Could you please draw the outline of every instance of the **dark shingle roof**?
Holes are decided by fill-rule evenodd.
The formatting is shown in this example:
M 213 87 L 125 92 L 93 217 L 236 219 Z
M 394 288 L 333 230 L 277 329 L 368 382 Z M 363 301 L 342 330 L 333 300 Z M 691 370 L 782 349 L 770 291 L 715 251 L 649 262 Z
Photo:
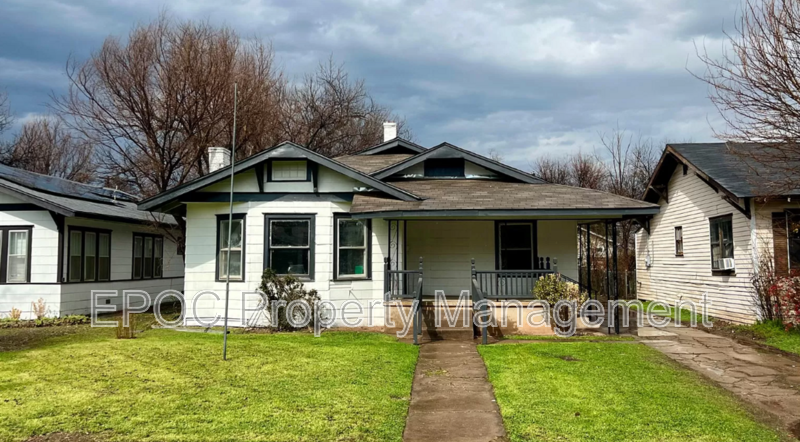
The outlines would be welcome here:
M 379 155 L 360 155 L 346 156 L 334 158 L 335 160 L 361 172 L 369 174 L 405 160 L 413 156 L 412 154 L 383 154 Z
M 686 143 L 684 144 L 668 144 L 673 150 L 722 186 L 738 197 L 750 197 L 758 195 L 758 174 L 768 173 L 764 168 L 752 167 L 730 152 L 726 143 Z M 748 145 L 737 145 L 736 149 L 747 149 Z
M 416 180 L 393 182 L 397 186 L 425 199 L 421 201 L 400 201 L 376 195 L 359 194 L 354 197 L 351 213 L 365 213 L 395 211 L 437 211 L 466 210 L 594 210 L 607 211 L 632 209 L 657 212 L 657 205 L 600 191 L 562 185 L 517 183 L 483 180 Z
M 154 222 L 176 224 L 173 217 L 138 210 L 134 198 L 122 192 L 91 185 L 39 174 L 3 165 L 0 165 L 0 192 L 6 193 L 48 210 L 52 210 L 67 216 L 79 216 L 109 218 L 122 221 L 141 223 L 142 222 Z

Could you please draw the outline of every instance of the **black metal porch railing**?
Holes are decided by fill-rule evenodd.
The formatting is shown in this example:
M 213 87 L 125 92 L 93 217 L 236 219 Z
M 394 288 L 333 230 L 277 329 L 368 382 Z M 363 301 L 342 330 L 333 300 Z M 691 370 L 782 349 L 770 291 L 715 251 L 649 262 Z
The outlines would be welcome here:
M 551 267 L 550 258 L 540 260 L 540 269 L 530 270 L 499 270 L 485 271 L 475 270 L 473 258 L 472 262 L 473 274 L 474 282 L 481 291 L 483 296 L 487 299 L 534 299 L 533 289 L 540 277 L 550 274 L 558 273 L 557 268 L 557 261 L 554 257 Z
M 386 301 L 394 299 L 414 299 L 422 289 L 422 258 L 420 258 L 419 270 L 394 270 L 390 268 L 390 259 L 385 257 L 384 272 L 384 296 Z

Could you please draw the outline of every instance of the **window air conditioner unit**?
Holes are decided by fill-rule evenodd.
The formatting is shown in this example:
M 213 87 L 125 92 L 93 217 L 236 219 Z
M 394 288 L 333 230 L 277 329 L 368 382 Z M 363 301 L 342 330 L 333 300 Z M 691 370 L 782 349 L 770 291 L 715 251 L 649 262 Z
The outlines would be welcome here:
M 722 270 L 734 270 L 735 268 L 735 262 L 733 258 L 725 258 L 719 260 L 719 269 Z

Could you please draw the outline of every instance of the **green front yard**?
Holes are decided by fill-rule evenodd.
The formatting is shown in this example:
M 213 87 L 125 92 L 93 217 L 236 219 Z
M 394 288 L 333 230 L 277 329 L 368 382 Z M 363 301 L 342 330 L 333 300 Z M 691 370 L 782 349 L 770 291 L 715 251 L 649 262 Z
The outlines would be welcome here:
M 657 351 L 645 346 L 617 343 L 588 343 L 576 342 L 481 346 L 479 350 L 486 364 L 507 431 L 511 441 L 755 441 L 761 442 L 781 440 L 780 435 L 754 420 L 740 404 L 723 390 L 710 384 L 698 375 L 679 367 Z
M 723 331 L 730 332 L 748 337 L 762 343 L 779 349 L 788 352 L 800 355 L 800 329 L 794 328 L 787 331 L 783 325 L 778 321 L 767 321 L 750 325 L 730 325 L 723 328 Z
M 102 440 L 155 441 L 183 440 L 196 441 L 248 440 L 257 441 L 401 441 L 418 349 L 381 334 L 330 332 L 316 338 L 308 334 L 236 334 L 229 341 L 229 362 L 221 361 L 222 336 L 151 329 L 133 340 L 113 340 L 113 330 L 106 329 L 46 338 L 27 350 L 0 352 L 0 441 L 21 441 L 33 435 L 55 432 L 90 432 Z M 0 341 L 12 338 L 12 331 L 2 331 Z M 34 329 L 22 333 L 46 332 L 58 329 Z

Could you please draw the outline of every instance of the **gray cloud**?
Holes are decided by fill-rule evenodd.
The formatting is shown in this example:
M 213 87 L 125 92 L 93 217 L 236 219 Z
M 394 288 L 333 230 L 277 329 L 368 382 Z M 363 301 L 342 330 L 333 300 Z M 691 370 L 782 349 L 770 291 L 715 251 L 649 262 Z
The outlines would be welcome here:
M 376 98 L 406 116 L 421 144 L 432 145 L 445 140 L 482 153 L 498 149 L 510 163 L 525 168 L 537 155 L 591 149 L 599 144 L 598 134 L 619 127 L 661 139 L 709 141 L 713 133 L 708 122 L 720 123 L 703 84 L 692 77 L 686 70 L 701 71 L 694 53 L 696 41 L 718 51 L 724 40 L 723 29 L 732 25 L 739 3 L 733 0 L 607 1 L 566 0 L 489 2 L 480 0 L 392 1 L 349 0 L 296 2 L 292 0 L 190 1 L 169 2 L 169 13 L 178 18 L 199 19 L 233 26 L 246 38 L 254 37 L 272 40 L 281 66 L 294 76 L 314 68 L 318 61 L 332 55 L 354 75 L 365 78 Z M 16 114 L 43 113 L 50 91 L 61 93 L 66 86 L 62 68 L 69 54 L 85 58 L 109 35 L 125 36 L 133 24 L 153 18 L 165 7 L 161 0 L 99 2 L 95 0 L 7 0 L 0 5 L 0 87 L 8 90 Z

